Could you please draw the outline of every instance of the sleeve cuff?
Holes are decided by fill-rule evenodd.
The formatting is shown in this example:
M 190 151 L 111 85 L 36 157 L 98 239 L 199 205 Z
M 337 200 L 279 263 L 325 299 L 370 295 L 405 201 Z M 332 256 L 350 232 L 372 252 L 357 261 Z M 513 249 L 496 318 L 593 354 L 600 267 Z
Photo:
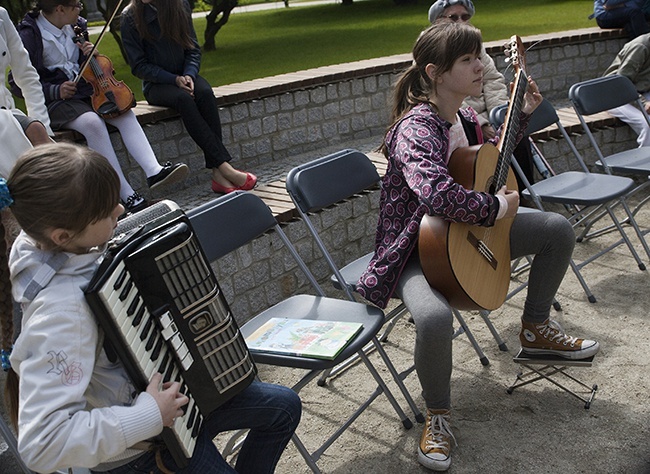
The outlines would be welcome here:
M 123 429 L 126 445 L 128 447 L 132 446 L 136 443 L 158 435 L 162 431 L 163 425 L 162 417 L 155 399 L 148 393 L 142 391 L 131 407 L 112 407 L 120 421 Z
M 498 220 L 504 217 L 508 209 L 508 205 L 507 201 L 504 196 L 500 195 L 497 194 L 496 197 L 499 203 L 499 207 L 496 219 Z

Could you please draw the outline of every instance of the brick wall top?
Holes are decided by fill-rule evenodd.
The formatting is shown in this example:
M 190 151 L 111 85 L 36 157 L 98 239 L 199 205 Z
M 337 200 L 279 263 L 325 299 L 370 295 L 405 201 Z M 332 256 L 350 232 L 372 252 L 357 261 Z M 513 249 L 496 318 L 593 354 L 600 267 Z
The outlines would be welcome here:
M 396 73 L 408 67 L 411 61 L 411 54 L 407 53 L 316 68 L 216 87 L 214 91 L 220 107 L 255 100 L 342 81 L 388 73 Z M 534 44 L 537 48 L 566 44 L 572 44 L 625 37 L 623 30 L 605 30 L 596 27 L 522 37 L 525 49 Z M 176 112 L 167 108 L 149 105 L 146 101 L 139 101 L 134 111 L 141 124 L 154 123 L 178 116 Z M 502 55 L 504 39 L 485 43 L 487 53 L 494 57 Z M 75 131 L 57 132 L 57 138 L 75 140 L 82 138 Z

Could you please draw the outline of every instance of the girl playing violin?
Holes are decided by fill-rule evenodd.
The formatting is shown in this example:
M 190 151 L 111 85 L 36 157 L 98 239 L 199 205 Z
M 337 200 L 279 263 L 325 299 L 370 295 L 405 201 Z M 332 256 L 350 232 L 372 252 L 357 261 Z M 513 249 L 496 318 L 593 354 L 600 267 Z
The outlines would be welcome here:
M 129 183 L 121 169 L 107 129 L 107 123 L 118 129 L 128 151 L 142 168 L 147 177 L 147 183 L 150 189 L 182 180 L 187 176 L 188 168 L 185 164 L 159 163 L 132 109 L 114 118 L 103 118 L 95 112 L 90 99 L 93 93 L 92 85 L 84 80 L 75 81 L 80 72 L 80 67 L 93 48 L 92 44 L 85 39 L 79 41 L 72 27 L 76 25 L 80 30 L 84 39 L 87 35 L 87 21 L 78 15 L 84 4 L 74 0 L 37 0 L 35 6 L 16 27 L 34 66 L 39 74 L 53 130 L 66 129 L 75 130 L 84 136 L 89 147 L 103 155 L 117 172 L 120 180 L 120 197 L 129 211 L 136 211 L 146 206 L 145 200 Z

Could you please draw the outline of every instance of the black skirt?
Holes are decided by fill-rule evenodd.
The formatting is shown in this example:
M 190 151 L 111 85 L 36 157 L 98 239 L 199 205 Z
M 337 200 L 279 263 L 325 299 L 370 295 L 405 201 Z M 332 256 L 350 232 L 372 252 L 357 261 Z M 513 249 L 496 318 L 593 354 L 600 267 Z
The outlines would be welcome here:
M 48 104 L 48 111 L 51 123 L 51 128 L 55 131 L 65 128 L 65 124 L 75 119 L 86 112 L 94 112 L 90 98 L 86 99 L 75 99 L 57 100 Z

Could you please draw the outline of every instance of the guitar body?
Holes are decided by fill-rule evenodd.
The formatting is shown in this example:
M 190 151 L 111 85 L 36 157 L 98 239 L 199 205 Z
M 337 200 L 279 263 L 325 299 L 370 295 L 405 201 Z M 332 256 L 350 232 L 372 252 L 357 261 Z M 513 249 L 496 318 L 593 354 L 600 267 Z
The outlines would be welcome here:
M 421 223 L 418 246 L 420 260 L 424 275 L 431 286 L 445 296 L 451 306 L 458 309 L 469 310 L 483 309 L 494 310 L 502 305 L 507 295 L 510 281 L 510 231 L 513 218 L 498 219 L 493 227 L 485 227 L 445 221 L 440 217 L 425 215 Z M 495 192 L 491 189 L 499 156 L 499 150 L 489 143 L 475 146 L 457 149 L 452 155 L 449 162 L 449 171 L 454 180 L 465 188 L 483 192 Z M 506 184 L 508 189 L 517 189 L 516 178 L 509 168 Z

